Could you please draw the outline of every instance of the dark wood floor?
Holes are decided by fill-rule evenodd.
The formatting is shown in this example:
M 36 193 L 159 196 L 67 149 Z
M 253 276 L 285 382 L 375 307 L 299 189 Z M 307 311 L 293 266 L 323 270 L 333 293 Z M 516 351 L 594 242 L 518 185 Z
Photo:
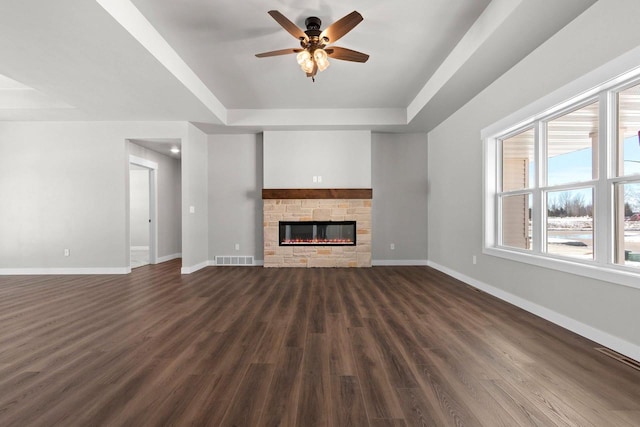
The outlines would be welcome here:
M 593 350 L 597 345 L 426 267 L 376 267 L 369 269 L 265 269 L 257 267 L 213 267 L 182 277 L 178 260 L 155 266 L 141 267 L 128 276 L 24 276 L 0 278 L 0 426 L 109 425 L 339 426 L 478 425 L 490 426 L 553 425 L 589 426 L 640 425 L 640 372 Z

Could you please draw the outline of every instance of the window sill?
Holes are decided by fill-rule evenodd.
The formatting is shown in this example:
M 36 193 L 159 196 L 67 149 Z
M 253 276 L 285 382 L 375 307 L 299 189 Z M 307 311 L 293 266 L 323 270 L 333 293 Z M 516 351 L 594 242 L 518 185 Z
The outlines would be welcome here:
M 524 263 L 555 270 L 612 283 L 637 289 L 640 289 L 640 271 L 630 270 L 621 266 L 601 265 L 594 262 L 581 262 L 577 260 L 573 260 L 548 256 L 542 256 L 503 248 L 487 247 L 483 251 L 484 254 L 514 261 Z

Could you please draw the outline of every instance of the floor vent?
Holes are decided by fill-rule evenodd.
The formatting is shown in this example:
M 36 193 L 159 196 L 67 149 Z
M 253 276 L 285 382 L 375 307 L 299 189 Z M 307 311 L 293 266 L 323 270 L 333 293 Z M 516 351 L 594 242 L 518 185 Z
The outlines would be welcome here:
M 625 364 L 637 370 L 640 370 L 640 362 L 637 361 L 626 356 L 616 352 L 608 348 L 602 347 L 594 348 L 598 351 Z
M 241 266 L 254 265 L 254 256 L 215 256 L 215 266 Z

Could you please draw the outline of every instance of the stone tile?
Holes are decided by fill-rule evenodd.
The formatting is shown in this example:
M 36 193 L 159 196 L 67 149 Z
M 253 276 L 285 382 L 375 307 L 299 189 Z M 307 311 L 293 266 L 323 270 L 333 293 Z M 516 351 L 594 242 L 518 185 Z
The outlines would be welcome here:
M 331 218 L 331 210 L 329 209 L 322 209 L 318 208 L 313 210 L 313 220 L 316 221 L 329 221 Z
M 364 243 L 358 245 L 356 251 L 358 253 L 371 253 L 371 245 L 369 244 L 364 244 Z
M 275 212 L 285 212 L 286 210 L 286 206 L 284 205 L 264 205 L 263 208 L 264 212 L 270 212 L 268 213 Z
M 337 261 L 336 259 L 328 258 L 310 258 L 308 261 L 307 265 L 310 267 L 336 267 L 337 265 Z
M 268 227 L 264 229 L 264 241 L 267 242 L 273 242 L 271 241 L 277 242 L 278 240 L 278 229 L 274 227 Z
M 342 268 L 346 268 L 351 267 L 351 265 L 352 263 L 354 267 L 355 266 L 358 264 L 355 261 L 343 258 L 338 258 L 337 261 L 336 266 Z
M 347 214 L 364 215 L 371 215 L 371 208 L 359 207 L 355 207 L 357 208 L 351 208 L 347 209 Z
M 276 250 L 278 255 L 283 256 L 293 256 L 294 254 L 294 247 L 286 246 L 278 246 L 278 248 Z
M 358 234 L 357 237 L 357 244 L 359 245 L 363 243 L 370 243 L 372 239 L 371 238 L 371 234 Z
M 315 255 L 317 254 L 316 249 L 317 251 L 316 247 L 302 246 L 293 246 L 293 253 L 296 255 Z
M 359 267 L 370 267 L 371 265 L 371 254 L 369 253 L 358 253 L 357 258 L 357 263 Z
M 286 206 L 286 212 L 295 212 L 297 213 L 302 212 L 302 207 L 298 204 L 292 204 Z

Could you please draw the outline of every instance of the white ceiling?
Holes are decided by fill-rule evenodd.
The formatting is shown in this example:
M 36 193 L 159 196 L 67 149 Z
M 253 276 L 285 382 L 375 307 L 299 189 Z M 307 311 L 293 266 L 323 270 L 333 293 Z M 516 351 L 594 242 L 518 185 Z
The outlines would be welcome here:
M 169 120 L 192 121 L 208 133 L 252 132 L 266 129 L 357 128 L 385 131 L 429 131 L 596 1 L 590 0 L 399 0 L 308 1 L 302 5 L 292 0 L 261 1 L 257 0 L 85 0 L 5 0 L 0 18 L 0 74 L 18 82 L 23 93 L 16 102 L 0 102 L 0 120 Z M 319 16 L 325 27 L 355 9 L 362 14 L 365 20 L 335 44 L 371 55 L 365 64 L 333 60 L 329 68 L 317 76 L 315 84 L 300 71 L 293 55 L 257 59 L 254 53 L 296 47 L 298 42 L 266 13 L 275 8 L 303 29 L 306 16 Z M 16 97 L 14 84 L 0 84 L 0 94 L 5 100 Z M 45 100 L 39 103 L 23 100 L 29 91 Z

